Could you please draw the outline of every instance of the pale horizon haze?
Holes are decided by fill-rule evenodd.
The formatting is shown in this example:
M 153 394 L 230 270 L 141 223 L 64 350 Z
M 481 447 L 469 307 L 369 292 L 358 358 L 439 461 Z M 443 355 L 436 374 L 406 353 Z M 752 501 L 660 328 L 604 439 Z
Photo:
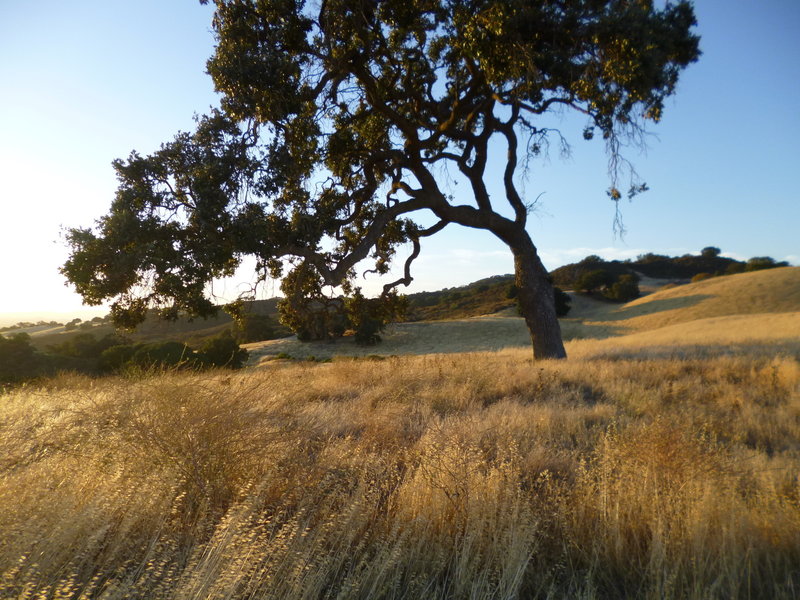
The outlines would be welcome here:
M 212 8 L 193 1 L 138 1 L 96 0 L 15 2 L 0 1 L 0 326 L 23 320 L 105 314 L 105 306 L 88 311 L 57 271 L 68 255 L 61 233 L 65 227 L 89 226 L 107 212 L 117 186 L 111 162 L 132 152 L 151 153 L 181 130 L 192 130 L 194 117 L 219 103 L 204 64 L 213 51 Z M 528 228 L 546 266 L 551 269 L 595 253 L 607 259 L 634 258 L 646 251 L 679 256 L 712 245 L 738 260 L 765 255 L 800 265 L 800 196 L 798 190 L 800 123 L 800 3 L 796 0 L 697 0 L 695 7 L 703 56 L 683 73 L 676 95 L 667 102 L 662 123 L 654 126 L 645 153 L 631 148 L 627 153 L 651 191 L 621 205 L 627 234 L 621 238 L 613 230 L 614 207 L 605 194 L 609 182 L 602 143 L 582 141 L 576 120 L 566 118 L 561 125 L 572 144 L 572 154 L 564 160 L 555 151 L 547 160 L 533 160 L 524 188 L 528 200 L 540 197 Z M 424 240 L 409 292 L 450 287 L 514 270 L 510 252 L 489 234 L 451 226 L 437 236 Z M 215 285 L 215 293 L 227 298 L 237 291 L 236 281 Z M 367 291 L 379 289 L 383 281 L 373 277 L 362 282 Z M 261 290 L 264 298 L 278 293 L 276 283 Z

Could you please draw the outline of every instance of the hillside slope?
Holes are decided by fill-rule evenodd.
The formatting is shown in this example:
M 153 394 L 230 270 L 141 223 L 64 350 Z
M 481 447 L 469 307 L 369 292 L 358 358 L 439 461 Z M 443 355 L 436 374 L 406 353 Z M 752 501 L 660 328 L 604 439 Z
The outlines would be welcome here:
M 780 342 L 800 340 L 800 268 L 789 267 L 722 277 L 659 291 L 624 305 L 609 303 L 573 294 L 573 311 L 561 323 L 564 339 L 568 341 L 567 352 L 585 354 L 588 348 L 667 346 L 688 343 L 722 345 L 735 343 L 739 340 Z M 345 356 L 423 354 L 484 351 L 528 346 L 530 342 L 524 322 L 511 309 L 497 314 L 472 318 L 396 324 L 387 331 L 381 344 L 370 347 L 357 346 L 350 337 L 332 343 L 298 343 L 294 337 L 248 345 L 254 364 L 268 362 L 278 355 L 299 358 Z
M 607 317 L 609 321 L 624 321 L 625 329 L 632 331 L 644 331 L 700 319 L 733 315 L 749 315 L 765 313 L 782 313 L 800 310 L 800 267 L 786 267 L 715 278 L 655 292 L 609 311 Z

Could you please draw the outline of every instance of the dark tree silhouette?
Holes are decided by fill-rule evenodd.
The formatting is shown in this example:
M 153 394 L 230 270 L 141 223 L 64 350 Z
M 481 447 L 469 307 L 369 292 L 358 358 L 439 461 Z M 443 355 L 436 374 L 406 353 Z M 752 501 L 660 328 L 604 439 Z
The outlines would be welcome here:
M 181 311 L 204 316 L 216 308 L 205 294 L 210 280 L 232 274 L 244 256 L 256 257 L 257 278 L 280 277 L 286 269 L 304 265 L 302 276 L 291 280 L 300 290 L 343 283 L 347 293 L 359 262 L 370 258 L 377 273 L 386 274 L 398 244 L 410 243 L 413 249 L 398 280 L 385 283 L 385 293 L 412 281 L 411 265 L 420 252 L 420 240 L 452 224 L 490 231 L 512 250 L 521 310 L 530 330 L 535 358 L 565 357 L 550 281 L 525 226 L 531 205 L 522 196 L 515 181 L 520 161 L 545 149 L 551 136 L 561 137 L 542 120 L 552 111 L 576 111 L 586 117 L 585 139 L 599 133 L 610 155 L 611 200 L 619 201 L 620 142 L 642 131 L 644 120 L 660 120 L 665 98 L 674 92 L 680 71 L 699 56 L 692 5 L 684 0 L 657 8 L 649 0 L 418 0 L 217 0 L 213 25 L 218 44 L 207 69 L 222 96 L 220 108 L 199 119 L 195 133 L 182 133 L 149 157 L 133 154 L 114 163 L 121 184 L 109 213 L 92 229 L 72 229 L 67 236 L 73 252 L 62 270 L 90 305 L 113 299 L 112 314 L 117 324 L 135 325 L 153 305 L 169 318 Z M 464 183 L 457 197 L 451 196 L 440 180 L 446 166 Z M 506 165 L 498 171 L 486 167 L 499 141 Z M 490 195 L 491 179 L 501 184 L 502 194 Z M 632 177 L 630 195 L 645 188 Z

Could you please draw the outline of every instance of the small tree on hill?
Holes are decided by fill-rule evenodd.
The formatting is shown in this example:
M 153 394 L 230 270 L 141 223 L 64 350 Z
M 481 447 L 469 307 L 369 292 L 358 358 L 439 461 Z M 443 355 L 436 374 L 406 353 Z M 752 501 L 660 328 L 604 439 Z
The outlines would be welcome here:
M 788 266 L 788 262 L 783 261 L 779 262 L 775 261 L 772 257 L 766 256 L 761 257 L 755 257 L 751 258 L 746 262 L 744 271 L 748 272 L 779 267 Z
M 606 270 L 602 269 L 596 269 L 584 273 L 575 284 L 577 289 L 586 293 L 591 293 L 607 287 L 613 284 L 615 280 L 614 276 Z
M 229 331 L 227 331 L 219 335 L 209 339 L 204 342 L 196 354 L 195 359 L 201 366 L 206 366 L 223 367 L 233 369 L 239 369 L 243 367 L 247 360 L 249 354 L 247 350 L 240 348 L 238 344 Z
M 638 298 L 640 294 L 637 277 L 629 274 L 620 276 L 617 281 L 612 284 L 606 294 L 608 298 L 622 302 L 626 302 Z
M 565 357 L 548 274 L 525 227 L 531 206 L 517 189 L 518 162 L 543 151 L 552 137 L 563 143 L 547 114 L 571 110 L 587 119 L 583 138 L 602 137 L 611 158 L 610 199 L 619 201 L 620 141 L 641 135 L 644 120 L 660 120 L 665 99 L 674 92 L 680 72 L 699 55 L 693 8 L 686 0 L 657 7 L 649 1 L 477 0 L 324 0 L 315 4 L 296 0 L 217 0 L 213 24 L 218 43 L 207 68 L 221 97 L 221 108 L 200 119 L 194 134 L 182 133 L 148 158 L 135 153 L 114 163 L 120 183 L 111 211 L 94 229 L 73 229 L 67 237 L 73 252 L 62 271 L 90 305 L 112 299 L 115 322 L 129 326 L 141 321 L 150 305 L 173 317 L 179 309 L 200 316 L 216 310 L 205 294 L 209 281 L 232 274 L 244 256 L 255 256 L 258 279 L 281 276 L 286 262 L 312 272 L 329 287 L 352 281 L 357 263 L 369 258 L 378 274 L 387 274 L 398 244 L 410 244 L 413 249 L 398 279 L 385 283 L 384 293 L 411 282 L 411 265 L 420 253 L 420 241 L 452 224 L 484 230 L 500 239 L 512 250 L 520 303 L 536 358 Z M 449 168 L 463 185 L 460 197 L 453 197 L 438 175 Z M 506 164 L 498 170 L 488 165 L 498 143 Z M 631 177 L 630 197 L 645 187 Z M 491 195 L 490 179 L 496 179 L 502 193 Z
M 241 342 L 246 343 L 272 339 L 278 335 L 279 327 L 275 320 L 268 315 L 244 312 L 238 320 L 235 329 L 236 338 Z

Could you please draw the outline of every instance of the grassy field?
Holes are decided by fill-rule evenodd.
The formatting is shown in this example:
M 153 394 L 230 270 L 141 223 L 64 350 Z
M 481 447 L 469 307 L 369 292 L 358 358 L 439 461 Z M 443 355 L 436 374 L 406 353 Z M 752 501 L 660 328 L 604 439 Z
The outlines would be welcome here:
M 278 342 L 262 345 L 254 368 L 239 373 L 173 374 L 94 380 L 66 375 L 38 386 L 17 389 L 0 397 L 0 598 L 477 598 L 798 598 L 800 586 L 800 307 L 765 293 L 762 304 L 731 314 L 724 299 L 760 283 L 753 274 L 729 277 L 715 287 L 666 289 L 629 305 L 590 305 L 562 324 L 571 335 L 568 361 L 532 362 L 518 320 L 511 316 L 398 326 L 375 351 L 404 356 L 348 357 L 346 343 L 336 343 L 332 362 L 268 360 Z M 655 320 L 655 310 L 624 319 L 612 316 L 648 304 L 692 313 Z M 800 269 L 776 270 L 772 284 L 796 277 Z M 781 294 L 795 293 L 787 282 Z
M 567 341 L 608 339 L 607 347 L 670 345 L 683 346 L 699 343 L 719 344 L 762 342 L 779 343 L 800 339 L 800 268 L 789 267 L 722 277 L 654 292 L 627 304 L 610 303 L 579 295 L 572 295 L 573 307 L 567 318 L 560 320 L 563 336 Z M 244 345 L 252 353 L 252 364 L 268 365 L 277 355 L 304 358 L 328 359 L 339 356 L 397 355 L 491 351 L 530 347 L 529 333 L 514 309 L 474 318 L 395 324 L 383 334 L 383 342 L 373 347 L 357 346 L 351 337 L 330 342 L 299 343 L 294 337 Z M 580 343 L 567 346 L 580 351 Z

